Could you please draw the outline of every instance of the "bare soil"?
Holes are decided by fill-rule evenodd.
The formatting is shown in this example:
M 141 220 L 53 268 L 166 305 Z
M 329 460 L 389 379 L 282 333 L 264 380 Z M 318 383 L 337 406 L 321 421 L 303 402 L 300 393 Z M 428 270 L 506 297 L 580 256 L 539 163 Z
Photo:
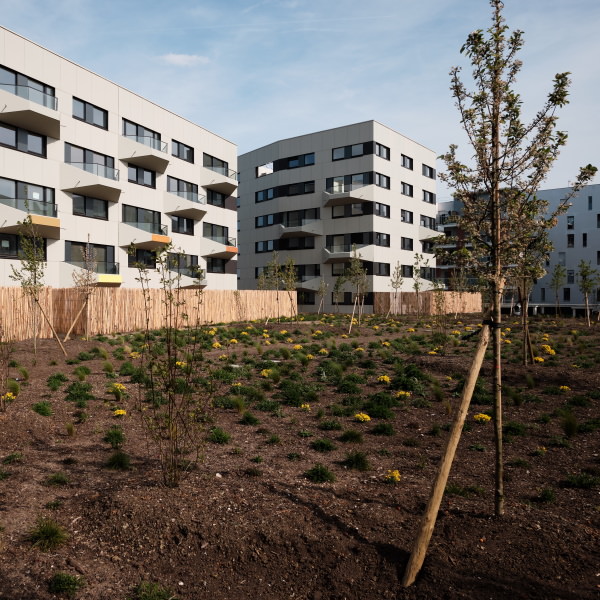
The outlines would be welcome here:
M 340 337 L 348 328 L 332 318 L 327 322 L 269 324 L 266 328 L 274 343 L 265 346 L 261 323 L 244 346 L 240 333 L 246 323 L 226 332 L 240 339 L 234 357 L 219 361 L 222 350 L 208 349 L 199 368 L 246 361 L 253 373 L 243 384 L 264 387 L 259 352 L 283 348 L 352 344 L 365 348 L 363 359 L 345 363 L 345 372 L 363 375 L 359 396 L 364 399 L 389 385 L 377 380 L 381 374 L 395 375 L 390 355 L 418 367 L 432 378 L 422 390 L 392 409 L 393 417 L 362 423 L 338 412 L 347 397 L 322 371 L 323 362 L 332 359 L 317 352 L 305 367 L 296 358 L 279 356 L 274 364 L 320 386 L 310 411 L 281 403 L 276 383 L 264 393 L 282 404 L 279 411 L 264 412 L 249 403 L 247 407 L 261 422 L 245 426 L 234 408 L 213 408 L 210 426 L 219 426 L 232 435 L 228 444 L 206 443 L 204 461 L 175 489 L 162 486 L 160 468 L 138 415 L 136 386 L 126 377 L 107 378 L 101 354 L 80 363 L 90 368 L 94 399 L 87 404 L 85 421 L 65 395 L 66 386 L 78 379 L 53 340 L 40 340 L 36 360 L 31 341 L 16 343 L 9 359 L 29 373 L 10 367 L 10 376 L 21 379 L 21 392 L 0 416 L 0 600 L 44 600 L 59 597 L 48 592 L 49 577 L 59 571 L 82 576 L 86 584 L 75 597 L 93 600 L 134 599 L 134 587 L 141 582 L 156 582 L 181 599 L 469 599 L 596 599 L 600 597 L 600 426 L 600 328 L 588 330 L 582 321 L 536 321 L 533 326 L 534 345 L 544 362 L 524 367 L 518 363 L 520 326 L 511 323 L 505 368 L 505 422 L 524 426 L 511 428 L 506 445 L 506 515 L 494 518 L 494 447 L 492 423 L 476 423 L 474 414 L 491 410 L 489 403 L 472 405 L 423 569 L 413 587 L 402 588 L 402 576 L 445 444 L 453 410 L 458 403 L 457 380 L 468 371 L 476 337 L 448 344 L 433 355 L 432 327 L 406 323 L 356 326 L 347 340 Z M 69 532 L 67 543 L 46 553 L 33 546 L 28 536 L 40 516 L 52 517 Z M 112 450 L 102 438 L 115 423 L 122 426 L 132 469 L 117 472 L 105 467 Z M 65 344 L 70 358 L 93 348 L 106 349 L 117 372 L 122 361 L 112 358 L 118 343 L 75 340 Z M 115 402 L 105 390 L 112 381 L 124 383 L 131 394 L 119 404 L 128 414 L 114 417 Z M 312 483 L 304 473 L 318 462 L 327 466 L 337 476 L 334 483 Z M 366 453 L 371 469 L 358 472 L 341 464 L 353 449 Z M 406 354 L 382 343 L 414 335 L 421 350 Z M 50 391 L 46 378 L 60 372 L 69 378 L 58 391 Z M 343 443 L 338 437 L 349 428 L 363 434 L 361 443 Z M 336 447 L 329 453 L 316 452 L 310 442 L 329 438 Z M 373 435 L 372 428 L 383 421 L 393 425 L 393 436 Z M 43 416 L 31 410 L 35 402 L 50 401 L 53 415 Z M 569 477 L 584 474 L 590 488 L 569 487 Z M 68 477 L 67 485 L 48 485 L 48 477 L 60 471 Z M 277 331 L 288 329 L 294 342 L 275 342 Z M 386 483 L 387 472 L 396 469 L 402 474 L 399 484 Z M 337 419 L 342 430 L 319 430 L 319 424 Z M 492 368 L 487 360 L 481 378 L 489 382 Z M 556 356 L 543 355 L 543 342 L 556 349 Z M 464 334 L 464 324 L 451 324 Z

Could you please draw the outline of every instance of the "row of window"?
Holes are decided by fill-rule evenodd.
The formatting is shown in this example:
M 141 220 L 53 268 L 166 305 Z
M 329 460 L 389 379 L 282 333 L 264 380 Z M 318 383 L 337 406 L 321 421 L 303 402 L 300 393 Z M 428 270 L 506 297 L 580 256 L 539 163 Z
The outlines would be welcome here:
M 313 181 L 304 182 L 291 184 L 274 187 L 258 191 L 255 194 L 255 203 L 258 203 L 274 199 L 274 198 L 308 194 L 315 192 L 315 182 Z
M 307 222 L 320 219 L 320 208 L 314 208 L 312 209 L 302 209 L 295 211 L 289 211 L 270 214 L 255 217 L 255 228 L 260 228 L 280 224 L 286 227 L 294 227 L 301 226 Z
M 35 102 L 52 109 L 56 110 L 57 106 L 54 88 L 44 83 L 29 77 L 21 73 L 0 65 L 0 88 L 8 92 Z
M 574 248 L 575 246 L 575 234 L 567 234 L 567 248 Z M 588 234 L 586 233 L 582 233 L 582 246 L 583 248 L 587 247 L 588 238 Z

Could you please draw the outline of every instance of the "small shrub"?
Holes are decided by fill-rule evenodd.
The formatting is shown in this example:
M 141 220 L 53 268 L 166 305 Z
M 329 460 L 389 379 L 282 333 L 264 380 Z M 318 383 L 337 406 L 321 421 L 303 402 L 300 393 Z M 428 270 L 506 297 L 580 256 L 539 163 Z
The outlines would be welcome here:
M 3 458 L 2 463 L 7 465 L 12 464 L 14 464 L 22 461 L 23 457 L 22 453 L 20 452 L 15 452 L 10 454 Z
M 114 368 L 113 364 L 109 361 L 104 361 L 102 367 L 102 371 L 106 373 L 107 374 L 113 374 L 114 372 Z
M 271 445 L 275 445 L 280 443 L 280 438 L 278 435 L 274 434 L 272 434 L 266 441 L 266 443 Z
M 570 411 L 565 413 L 562 419 L 561 423 L 563 431 L 565 435 L 569 439 L 573 437 L 578 433 L 579 427 L 578 422 L 576 416 Z
M 117 425 L 113 425 L 106 433 L 103 439 L 103 441 L 110 444 L 113 449 L 119 449 L 124 442 L 125 438 L 121 427 Z
M 530 463 L 527 460 L 518 458 L 507 462 L 507 466 L 519 468 L 526 468 L 526 469 L 530 467 Z
M 535 496 L 531 499 L 535 502 L 542 503 L 553 503 L 556 499 L 556 495 L 554 491 L 550 488 L 544 488 Z
M 29 380 L 29 373 L 26 367 L 20 366 L 21 367 L 18 367 L 19 374 L 20 374 L 22 379 L 26 382 Z
M 561 482 L 561 486 L 565 487 L 579 489 L 591 489 L 596 487 L 600 485 L 600 477 L 592 475 L 583 471 L 582 473 L 569 475 L 565 481 Z
M 226 432 L 221 428 L 215 426 L 210 432 L 208 439 L 209 442 L 217 444 L 226 444 L 231 440 L 231 435 Z
M 110 469 L 117 470 L 125 471 L 130 469 L 131 460 L 129 455 L 121 450 L 117 450 L 109 457 L 106 463 L 106 467 Z
M 32 543 L 34 547 L 36 547 L 43 551 L 49 551 L 58 547 L 67 541 L 69 536 L 64 528 L 51 518 L 43 517 L 39 517 L 35 526 L 30 530 L 28 538 Z
M 457 495 L 463 497 L 482 496 L 485 494 L 485 490 L 478 486 L 461 486 L 457 484 L 450 483 L 446 487 L 445 493 L 449 495 Z
M 293 452 L 292 453 L 288 453 L 287 456 L 288 460 L 293 461 L 297 461 L 301 458 L 299 453 Z
M 363 436 L 361 432 L 354 430 L 347 430 L 343 432 L 339 438 L 340 441 L 347 443 L 363 443 Z
M 316 483 L 335 482 L 335 476 L 327 467 L 320 463 L 316 463 L 312 468 L 305 472 L 305 477 L 311 481 Z
M 68 485 L 69 481 L 68 477 L 65 473 L 61 472 L 57 472 L 49 476 L 46 481 L 47 485 L 61 486 Z
M 327 439 L 320 439 L 313 441 L 310 445 L 313 450 L 320 452 L 329 452 L 334 450 L 335 446 L 331 440 Z
M 473 444 L 468 447 L 469 450 L 484 452 L 486 447 L 481 444 Z
M 37 413 L 42 416 L 51 416 L 53 413 L 51 404 L 47 401 L 40 401 L 32 406 L 33 411 Z
M 56 572 L 49 581 L 48 586 L 49 592 L 55 594 L 63 594 L 72 599 L 84 585 L 84 581 L 81 577 L 61 572 Z
M 12 393 L 16 398 L 20 392 L 20 386 L 19 382 L 14 379 L 10 378 L 8 378 L 6 383 L 6 387 L 8 392 Z
M 353 451 L 348 453 L 342 463 L 345 466 L 350 469 L 361 471 L 365 471 L 370 470 L 371 466 L 367 458 L 366 453 L 358 451 Z
M 57 391 L 61 386 L 65 382 L 69 379 L 62 373 L 55 373 L 47 378 L 47 384 L 51 391 Z
M 96 358 L 96 353 L 88 352 L 81 352 L 77 355 L 77 359 L 80 361 L 85 361 L 92 360 Z
M 75 435 L 76 431 L 75 426 L 72 422 L 69 422 L 65 424 L 65 428 L 66 432 L 69 437 L 73 437 Z
M 0 469 L 0 481 L 1 481 L 8 478 L 10 476 L 10 472 L 6 471 Z
M 262 471 L 257 467 L 250 467 L 246 469 L 245 469 L 244 473 L 246 476 L 253 477 L 258 477 L 262 475 Z
M 503 431 L 505 435 L 513 435 L 518 436 L 526 434 L 526 427 L 524 424 L 513 421 L 509 421 L 503 425 Z
M 50 501 L 45 504 L 45 508 L 51 510 L 56 510 L 62 506 L 62 501 L 59 499 L 55 499 L 57 500 Z
M 147 582 L 141 582 L 134 590 L 134 597 L 130 600 L 176 600 L 176 597 L 168 590 L 159 584 Z
M 246 411 L 242 416 L 241 420 L 240 418 L 240 423 L 244 425 L 257 425 L 261 422 L 258 418 L 248 411 Z
M 329 431 L 339 430 L 343 429 L 341 423 L 335 420 L 330 420 L 332 421 L 324 421 L 320 423 L 319 422 L 318 428 L 322 430 Z
M 77 367 L 73 370 L 73 374 L 80 380 L 78 381 L 85 381 L 86 377 L 91 374 L 92 370 L 84 365 L 79 365 L 81 366 Z
M 298 436 L 303 438 L 312 437 L 313 433 L 307 430 L 301 430 L 298 432 Z

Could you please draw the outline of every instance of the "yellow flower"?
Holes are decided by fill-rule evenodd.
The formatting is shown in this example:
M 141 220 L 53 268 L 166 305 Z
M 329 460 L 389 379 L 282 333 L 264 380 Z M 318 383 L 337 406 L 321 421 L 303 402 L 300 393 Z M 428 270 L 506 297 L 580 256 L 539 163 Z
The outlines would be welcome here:
M 208 334 L 212 336 L 216 335 L 217 331 L 214 329 L 210 329 L 208 332 Z
M 473 328 L 469 326 L 465 326 L 464 329 L 466 331 L 473 331 Z
M 265 378 L 268 378 L 272 372 L 272 369 L 263 369 L 260 373 L 261 376 Z
M 483 413 L 479 413 L 473 416 L 474 420 L 480 423 L 485 423 L 491 420 L 491 417 L 488 415 Z
M 301 409 L 307 412 L 310 412 L 311 408 L 310 409 L 310 404 L 306 403 L 302 403 L 300 407 Z
M 564 392 L 571 391 L 571 388 L 569 386 L 565 385 L 561 385 L 559 388 L 560 391 Z
M 348 335 L 347 334 L 343 334 L 342 333 L 341 338 L 346 339 L 348 338 Z
M 506 332 L 511 332 L 511 328 L 509 327 L 507 327 L 503 330 Z
M 511 340 L 507 339 L 505 339 L 502 341 L 506 344 L 510 344 L 512 343 Z
M 232 339 L 230 339 L 229 342 L 231 344 L 237 344 L 238 342 L 238 340 L 234 338 Z
M 140 354 L 140 353 L 136 351 L 133 351 L 129 353 L 130 358 L 136 359 L 139 358 Z
M 227 358 L 228 358 L 226 354 L 223 354 L 219 355 L 218 359 L 222 361 L 227 360 Z
M 113 415 L 117 417 L 124 416 L 127 414 L 125 410 L 123 409 L 116 409 L 115 411 L 114 409 Z
M 222 347 L 220 343 L 219 342 L 215 342 L 212 344 L 212 348 L 217 349 L 221 348 Z
M 300 344 L 295 344 L 293 347 L 294 350 L 301 350 L 303 346 Z
M 285 335 L 289 332 L 288 331 L 284 329 L 285 330 L 281 330 L 280 333 L 280 334 Z
M 306 357 L 308 360 L 312 360 L 314 359 L 314 355 L 310 354 L 307 354 Z
M 176 361 L 175 365 L 179 368 L 183 369 L 184 368 L 187 366 L 187 363 L 183 361 Z
M 16 397 L 13 393 L 9 392 L 8 392 L 2 396 L 1 399 L 6 402 L 11 402 L 15 400 L 17 398 Z
M 451 333 L 453 335 L 461 335 L 461 331 L 457 330 L 453 330 Z
M 312 335 L 314 337 L 318 337 L 316 336 L 322 335 L 322 331 L 318 330 L 316 330 Z
M 271 342 L 269 340 L 265 340 L 265 345 L 271 345 Z
M 242 385 L 242 383 L 238 382 L 236 382 L 231 385 L 234 387 L 241 387 Z
M 429 350 L 428 355 L 437 355 L 438 353 L 434 350 L 430 351 Z
M 356 349 L 355 347 L 355 352 L 359 352 L 364 353 L 365 351 L 365 349 L 361 347 L 357 347 Z
M 388 470 L 386 475 L 384 479 L 387 483 L 396 483 L 400 482 L 401 478 L 401 476 L 399 470 Z
M 415 332 L 415 329 L 413 328 L 408 328 L 407 331 L 410 332 Z
M 382 375 L 378 377 L 377 381 L 380 382 L 388 384 L 390 383 L 391 379 L 388 375 Z
M 247 336 L 249 335 L 248 332 L 244 331 L 243 330 L 240 334 L 240 335 Z
M 359 422 L 367 422 L 371 420 L 370 416 L 368 414 L 364 413 L 356 413 L 354 416 L 355 420 Z
M 377 330 L 375 331 L 379 330 L 380 327 L 378 325 L 374 325 L 373 328 L 373 330 Z
M 329 352 L 326 348 L 322 348 L 319 350 L 319 354 L 324 355 L 328 355 L 329 353 Z
M 554 355 L 556 354 L 555 350 L 550 347 L 549 345 L 545 344 L 543 345 L 541 345 L 541 349 L 547 354 L 550 355 Z
M 390 342 L 388 341 L 383 341 L 382 344 L 383 346 L 388 347 L 390 346 Z
M 262 336 L 263 338 L 268 339 L 270 337 L 269 334 L 265 333 L 263 333 Z
M 535 357 L 534 358 L 534 362 L 541 363 L 545 362 L 544 361 L 544 358 L 537 356 Z
M 395 397 L 398 398 L 408 398 L 411 396 L 411 392 L 410 391 L 406 391 L 400 390 L 395 393 Z

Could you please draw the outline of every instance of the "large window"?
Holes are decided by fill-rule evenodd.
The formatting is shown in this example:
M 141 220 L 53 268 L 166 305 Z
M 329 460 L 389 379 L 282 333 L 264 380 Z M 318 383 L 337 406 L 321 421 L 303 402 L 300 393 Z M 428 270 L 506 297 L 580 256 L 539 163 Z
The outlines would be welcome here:
M 413 185 L 403 182 L 401 184 L 401 193 L 406 196 L 413 197 Z
M 204 153 L 203 156 L 203 166 L 211 170 L 229 177 L 233 175 L 229 170 L 228 162 L 215 157 Z
M 567 247 L 569 248 L 573 248 L 574 246 L 574 234 L 568 234 L 567 237 Z
M 73 97 L 73 117 L 77 119 L 106 130 L 108 129 L 108 111 L 105 110 L 90 103 Z
M 420 225 L 427 228 L 436 230 L 436 220 L 435 218 L 424 215 L 420 215 Z
M 407 278 L 412 278 L 413 276 L 413 266 L 411 265 L 401 265 L 401 271 L 402 277 Z
M 373 183 L 374 179 L 374 172 L 367 172 L 365 173 L 361 173 L 349 175 L 332 177 L 326 179 L 326 192 L 334 194 L 352 191 Z
M 382 174 L 376 173 L 375 174 L 375 185 L 386 189 L 390 189 L 390 178 L 387 176 Z
M 166 234 L 166 227 L 161 226 L 161 213 L 159 212 L 123 204 L 123 223 L 125 223 L 148 232 L 158 234 Z
M 167 176 L 167 188 L 168 192 L 179 196 L 194 202 L 199 202 L 198 193 L 198 185 L 169 176 Z
M 172 226 L 171 228 L 173 233 L 177 233 L 187 235 L 194 235 L 194 223 L 193 219 L 186 218 L 177 216 L 172 216 L 171 219 Z
M 147 187 L 154 188 L 156 187 L 156 174 L 154 171 L 140 167 L 132 165 L 128 165 L 128 181 L 133 183 Z
M 190 163 L 194 163 L 194 148 L 182 143 L 172 139 L 172 155 Z
M 18 259 L 22 257 L 22 252 L 21 237 L 17 234 L 12 234 L 0 233 L 0 258 L 9 259 Z M 43 259 L 46 260 L 46 238 L 37 238 L 42 247 L 43 255 Z
M 265 240 L 261 241 L 255 242 L 255 253 L 259 253 L 272 252 L 274 249 L 275 240 Z
M 30 154 L 46 158 L 46 136 L 40 135 L 21 128 L 15 127 L 4 123 L 0 123 L 0 145 Z
M 228 227 L 220 225 L 203 222 L 203 237 L 213 240 L 226 245 L 229 243 L 229 238 Z
M 106 220 L 108 219 L 108 202 L 105 200 L 74 194 L 73 195 L 73 214 L 75 215 Z
M 161 142 L 161 134 L 148 128 L 123 118 L 123 136 L 160 151 L 166 152 L 166 143 Z
M 284 185 L 259 191 L 255 193 L 255 202 L 258 203 L 270 200 L 275 198 L 314 193 L 315 189 L 315 181 L 310 181 Z
M 378 156 L 387 160 L 390 160 L 390 148 L 387 147 L 381 144 L 376 142 L 375 145 L 375 154 Z
M 153 269 L 156 268 L 156 256 L 154 252 L 150 250 L 136 248 L 133 252 L 128 254 L 128 267 L 132 268 L 142 266 Z
M 401 163 L 402 167 L 412 170 L 413 170 L 413 159 L 403 154 L 401 156 Z
M 401 221 L 404 222 L 412 224 L 413 222 L 413 212 L 407 210 L 401 209 Z
M 407 250 L 412 251 L 413 249 L 413 239 L 411 238 L 401 237 L 401 249 L 403 250 Z
M 436 202 L 436 196 L 434 193 L 424 190 L 423 191 L 423 201 L 431 204 L 435 204 Z
M 208 273 L 218 273 L 222 274 L 226 273 L 226 267 L 227 259 L 211 257 L 206 258 L 207 270 Z
M 334 161 L 346 159 L 361 156 L 365 154 L 371 154 L 373 151 L 373 142 L 363 143 L 356 144 L 335 148 L 332 151 L 332 160 Z
M 179 253 L 168 253 L 168 266 L 169 270 L 176 272 L 181 275 L 195 278 L 202 275 L 202 271 L 198 267 L 198 255 L 190 255 Z
M 65 143 L 65 162 L 76 167 L 97 175 L 111 179 L 118 180 L 119 178 L 118 170 L 114 170 L 114 158 L 91 150 L 68 143 Z
M 571 215 L 569 216 L 567 216 L 567 229 L 574 229 L 574 227 L 575 217 Z
M 379 203 L 374 203 L 373 212 L 374 215 L 386 218 L 390 218 L 390 206 L 385 204 Z
M 209 189 L 207 192 L 207 203 L 211 205 L 219 207 L 224 208 L 225 206 L 226 195 L 222 193 Z
M 55 110 L 57 109 L 57 101 L 54 88 L 20 73 L 0 65 L 0 88 L 8 92 Z
M 86 267 L 86 252 L 88 252 L 88 259 L 96 264 L 96 272 L 113 274 L 119 272 L 117 263 L 115 263 L 115 251 L 114 246 L 110 246 L 83 242 L 65 241 L 65 262 L 84 268 Z
M 427 177 L 433 179 L 437 178 L 436 177 L 436 173 L 435 169 L 423 163 L 422 168 L 422 174 Z
M 288 157 L 274 161 L 273 164 L 273 172 L 281 170 L 292 169 L 315 164 L 315 156 L 314 151 L 310 153 Z
M 7 206 L 35 214 L 54 217 L 56 216 L 56 207 L 54 203 L 54 189 L 51 188 L 5 178 L 0 178 L 0 205 Z

